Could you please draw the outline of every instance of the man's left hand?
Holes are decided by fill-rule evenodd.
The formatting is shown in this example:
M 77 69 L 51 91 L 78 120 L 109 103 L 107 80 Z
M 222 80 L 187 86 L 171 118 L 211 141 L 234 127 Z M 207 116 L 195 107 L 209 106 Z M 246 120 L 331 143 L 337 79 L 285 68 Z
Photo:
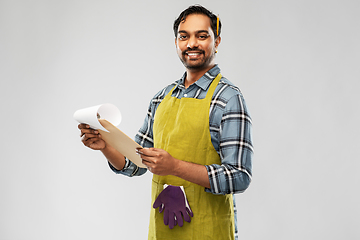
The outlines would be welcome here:
M 148 170 L 154 174 L 163 176 L 166 175 L 174 175 L 174 173 L 177 167 L 177 162 L 180 161 L 174 158 L 166 151 L 162 149 L 156 148 L 144 148 L 142 149 L 138 149 L 137 152 L 143 160 L 142 163 L 147 166 Z

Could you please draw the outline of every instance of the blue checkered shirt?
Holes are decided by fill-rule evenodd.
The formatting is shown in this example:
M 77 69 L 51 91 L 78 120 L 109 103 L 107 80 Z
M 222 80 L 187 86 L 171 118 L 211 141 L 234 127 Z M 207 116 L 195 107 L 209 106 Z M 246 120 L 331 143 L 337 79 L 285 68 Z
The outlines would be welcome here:
M 209 118 L 211 141 L 215 149 L 218 153 L 221 159 L 221 165 L 215 164 L 204 166 L 207 168 L 211 189 L 205 188 L 205 191 L 215 194 L 231 194 L 240 193 L 246 190 L 251 182 L 252 174 L 252 159 L 253 155 L 252 132 L 252 121 L 249 112 L 242 94 L 239 89 L 224 77 L 222 77 L 213 95 L 209 113 Z M 149 148 L 154 147 L 153 138 L 153 126 L 155 113 L 158 106 L 171 89 L 175 86 L 172 97 L 183 98 L 183 97 L 201 99 L 205 98 L 209 87 L 211 83 L 220 72 L 220 68 L 216 65 L 202 76 L 200 79 L 186 89 L 184 85 L 184 81 L 186 77 L 186 72 L 182 78 L 174 83 L 167 86 L 157 93 L 150 102 L 147 114 L 143 124 L 139 131 L 135 137 L 135 141 L 144 147 Z M 126 158 L 126 163 L 124 169 L 120 171 L 110 166 L 114 172 L 130 176 L 138 176 L 143 174 L 148 170 L 145 168 L 140 168 Z

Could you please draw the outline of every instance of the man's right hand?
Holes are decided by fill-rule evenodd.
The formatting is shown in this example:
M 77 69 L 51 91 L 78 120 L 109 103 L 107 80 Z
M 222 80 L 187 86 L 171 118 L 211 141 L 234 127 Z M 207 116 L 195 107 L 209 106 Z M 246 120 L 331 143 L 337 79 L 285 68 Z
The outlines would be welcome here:
M 105 141 L 103 140 L 99 131 L 92 129 L 89 125 L 85 124 L 79 124 L 78 127 L 80 129 L 81 133 L 80 137 L 82 137 L 81 141 L 82 141 L 84 145 L 94 150 L 101 150 L 105 149 L 106 145 Z

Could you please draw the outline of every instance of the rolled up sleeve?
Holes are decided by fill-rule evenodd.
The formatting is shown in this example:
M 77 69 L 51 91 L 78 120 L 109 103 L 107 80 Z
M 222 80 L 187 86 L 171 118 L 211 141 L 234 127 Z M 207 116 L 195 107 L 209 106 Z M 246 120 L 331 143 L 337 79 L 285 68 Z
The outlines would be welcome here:
M 230 99 L 225 108 L 222 116 L 219 133 L 219 152 L 221 160 L 221 165 L 216 164 L 208 165 L 206 166 L 208 173 L 211 189 L 206 188 L 205 191 L 215 194 L 232 194 L 244 192 L 248 187 L 251 181 L 252 175 L 252 161 L 253 155 L 252 132 L 252 121 L 247 109 L 245 102 L 241 94 L 238 94 Z

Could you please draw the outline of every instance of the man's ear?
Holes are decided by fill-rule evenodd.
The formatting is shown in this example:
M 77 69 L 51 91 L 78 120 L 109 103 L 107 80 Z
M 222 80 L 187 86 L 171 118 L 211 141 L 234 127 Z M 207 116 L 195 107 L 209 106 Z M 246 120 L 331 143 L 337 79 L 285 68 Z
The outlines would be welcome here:
M 215 47 L 216 49 L 219 45 L 221 41 L 221 37 L 219 36 L 218 36 L 215 41 Z

